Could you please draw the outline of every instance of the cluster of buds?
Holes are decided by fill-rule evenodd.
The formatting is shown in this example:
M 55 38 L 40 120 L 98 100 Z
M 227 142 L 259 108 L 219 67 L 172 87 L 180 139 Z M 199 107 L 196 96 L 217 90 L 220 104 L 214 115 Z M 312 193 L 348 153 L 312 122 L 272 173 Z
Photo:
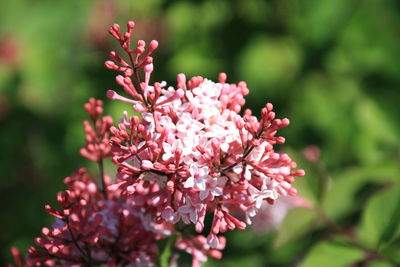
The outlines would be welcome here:
M 92 121 L 93 127 L 90 122 L 86 120 L 83 122 L 84 126 L 84 130 L 86 133 L 86 146 L 80 150 L 80 154 L 90 160 L 96 162 L 102 161 L 105 158 L 111 156 L 110 138 L 110 134 L 109 130 L 113 123 L 113 119 L 109 116 L 106 116 L 99 118 L 103 111 L 103 105 L 102 101 L 91 98 L 84 106 Z
M 296 164 L 288 155 L 275 152 L 274 144 L 284 144 L 285 138 L 276 135 L 278 130 L 289 125 L 289 119 L 276 119 L 272 104 L 268 103 L 262 110 L 260 121 L 249 109 L 240 114 L 249 90 L 245 82 L 234 84 L 227 83 L 227 74 L 220 73 L 218 84 L 197 75 L 187 81 L 185 74 L 178 74 L 176 88 L 168 87 L 165 82 L 150 83 L 150 77 L 153 70 L 153 59 L 151 55 L 158 46 L 157 41 L 151 41 L 147 49 L 144 41 L 138 41 L 136 48 L 131 49 L 131 38 L 135 22 L 128 22 L 126 33 L 121 33 L 120 26 L 115 24 L 108 31 L 119 43 L 126 55 L 126 59 L 113 50 L 110 54 L 111 60 L 105 62 L 105 67 L 122 72 L 116 78 L 116 82 L 121 85 L 127 96 L 123 96 L 112 90 L 106 92 L 109 98 L 127 103 L 138 115 L 131 115 L 125 111 L 117 126 L 112 126 L 112 119 L 108 116 L 100 117 L 103 110 L 101 101 L 92 99 L 84 106 L 93 122 L 84 122 L 87 144 L 81 151 L 81 155 L 99 164 L 101 183 L 101 191 L 83 169 L 64 180 L 69 189 L 57 196 L 61 211 L 46 206 L 46 211 L 57 218 L 51 229 L 43 228 L 43 237 L 35 240 L 40 249 L 29 248 L 28 263 L 32 265 L 80 265 L 107 264 L 111 266 L 121 266 L 129 263 L 133 266 L 154 266 L 160 252 L 156 241 L 173 237 L 175 250 L 183 250 L 193 256 L 193 266 L 198 266 L 209 257 L 221 258 L 226 239 L 219 234 L 229 230 L 244 229 L 251 223 L 263 204 L 272 205 L 280 199 L 296 195 L 296 189 L 292 185 L 296 176 L 303 176 L 305 171 L 296 169 Z M 110 157 L 118 169 L 114 180 L 105 176 L 103 170 L 103 159 Z M 199 234 L 193 235 L 186 232 L 191 226 Z M 205 219 L 210 216 L 211 225 L 205 228 Z
M 145 229 L 140 216 L 133 211 L 128 204 L 120 201 L 118 195 L 111 195 L 107 200 L 89 177 L 84 169 L 80 169 L 75 173 L 64 180 L 69 189 L 58 194 L 57 200 L 62 208 L 58 210 L 54 209 L 47 205 L 44 209 L 56 218 L 51 228 L 42 228 L 42 237 L 36 238 L 35 242 L 41 249 L 33 247 L 28 249 L 27 262 L 32 265 L 60 266 L 83 265 L 89 266 L 93 265 L 106 264 L 113 266 L 121 266 L 132 262 L 136 266 L 147 266 L 155 261 L 157 250 L 156 241 L 159 237 L 152 231 Z

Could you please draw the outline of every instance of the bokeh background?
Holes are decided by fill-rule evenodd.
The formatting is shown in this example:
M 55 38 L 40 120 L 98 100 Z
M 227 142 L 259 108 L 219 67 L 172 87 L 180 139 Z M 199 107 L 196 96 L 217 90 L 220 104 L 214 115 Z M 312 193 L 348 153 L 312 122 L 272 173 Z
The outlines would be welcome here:
M 199 75 L 216 80 L 219 72 L 227 72 L 229 82 L 246 81 L 251 89 L 246 105 L 257 113 L 266 102 L 272 102 L 279 117 L 289 117 L 292 124 L 281 132 L 288 142 L 280 148 L 292 154 L 308 174 L 298 184 L 300 193 L 316 207 L 312 210 L 296 208 L 290 211 L 279 230 L 260 235 L 250 230 L 229 234 L 223 261 L 210 260 L 206 266 L 290 266 L 301 263 L 305 266 L 391 266 L 400 261 L 400 108 L 400 2 L 395 0 L 245 0 L 168 1 L 164 0 L 116 0 L 88 1 L 14 0 L 0 2 L 0 214 L 1 220 L 0 245 L 0 262 L 10 261 L 8 247 L 14 245 L 25 250 L 40 233 L 41 227 L 49 225 L 53 219 L 42 210 L 45 204 L 54 204 L 56 192 L 64 189 L 62 180 L 80 166 L 93 167 L 79 156 L 79 150 L 84 144 L 82 122 L 85 117 L 82 105 L 90 96 L 105 99 L 105 90 L 118 87 L 114 83 L 115 72 L 105 69 L 103 64 L 109 50 L 116 45 L 107 34 L 108 27 L 115 22 L 123 24 L 130 18 L 137 22 L 136 37 L 146 40 L 157 39 L 161 45 L 155 54 L 155 70 L 152 81 L 166 80 L 174 86 L 176 74 Z M 106 112 L 118 118 L 127 105 L 106 100 Z M 348 240 L 354 240 L 366 247 L 358 247 Z

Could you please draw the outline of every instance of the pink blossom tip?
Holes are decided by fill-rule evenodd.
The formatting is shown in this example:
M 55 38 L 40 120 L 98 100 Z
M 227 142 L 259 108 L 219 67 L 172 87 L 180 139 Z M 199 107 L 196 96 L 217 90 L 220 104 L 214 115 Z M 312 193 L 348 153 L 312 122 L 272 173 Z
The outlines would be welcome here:
M 105 61 L 105 66 L 109 69 L 116 69 L 118 67 L 113 61 L 107 60 L 109 61 Z
M 154 51 L 156 48 L 157 50 L 158 44 L 159 46 L 158 41 L 154 40 L 153 40 L 150 42 L 149 49 L 150 51 Z
M 219 81 L 219 83 L 225 83 L 227 79 L 227 77 L 226 73 L 221 72 L 219 75 L 218 79 Z
M 135 22 L 133 21 L 128 21 L 127 25 L 128 29 L 133 29 L 135 26 Z
M 281 122 L 283 127 L 285 127 L 289 125 L 290 123 L 289 119 L 285 118 L 284 119 L 283 118 Z
M 113 100 L 117 98 L 115 98 L 118 94 L 113 90 L 107 90 L 106 94 L 108 98 L 112 99 Z
M 147 64 L 144 68 L 144 72 L 149 73 L 153 72 L 154 68 L 154 67 L 152 63 L 151 64 Z

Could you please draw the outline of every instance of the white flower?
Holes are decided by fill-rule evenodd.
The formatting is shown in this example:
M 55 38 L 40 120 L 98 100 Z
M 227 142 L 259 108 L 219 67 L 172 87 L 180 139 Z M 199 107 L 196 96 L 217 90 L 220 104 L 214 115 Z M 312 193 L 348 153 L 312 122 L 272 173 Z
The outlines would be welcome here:
M 190 221 L 195 224 L 197 222 L 198 218 L 198 212 L 199 212 L 203 209 L 204 205 L 199 203 L 193 203 L 191 199 L 188 196 L 185 200 L 186 205 L 179 207 L 178 211 L 185 223 L 189 223 L 188 219 L 187 221 L 187 216 L 189 216 Z
M 191 175 L 186 181 L 184 185 L 185 188 L 190 188 L 194 186 L 194 185 L 203 192 L 206 188 L 207 177 L 209 172 L 209 168 L 207 167 L 198 167 L 198 166 L 194 164 L 190 167 L 189 171 Z
M 278 198 L 278 194 L 276 190 L 274 189 L 269 189 L 265 186 L 263 185 L 261 189 L 262 190 L 259 190 L 252 186 L 248 189 L 250 194 L 253 201 L 255 201 L 255 206 L 258 210 L 260 208 L 262 204 L 264 199 L 270 198 L 272 199 L 276 199 Z
M 227 178 L 225 177 L 221 177 L 217 178 L 214 178 L 208 179 L 205 190 L 201 191 L 200 192 L 200 200 L 203 200 L 207 198 L 210 193 L 213 196 L 221 196 L 223 193 L 223 189 L 222 189 L 225 184 L 227 180 Z

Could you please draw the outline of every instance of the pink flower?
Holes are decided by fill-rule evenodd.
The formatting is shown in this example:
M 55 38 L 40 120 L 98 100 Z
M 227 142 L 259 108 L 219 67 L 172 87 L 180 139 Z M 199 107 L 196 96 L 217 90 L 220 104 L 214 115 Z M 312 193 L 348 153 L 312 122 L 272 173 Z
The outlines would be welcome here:
M 140 214 L 132 206 L 119 201 L 119 194 L 109 195 L 109 199 L 105 200 L 103 194 L 99 193 L 84 169 L 79 169 L 75 174 L 66 178 L 65 182 L 68 186 L 68 190 L 59 194 L 57 199 L 62 208 L 58 211 L 46 205 L 47 212 L 57 218 L 51 228 L 42 228 L 42 237 L 34 239 L 40 249 L 31 246 L 28 251 L 27 265 L 69 266 L 90 264 L 104 264 L 111 265 L 136 262 L 154 265 L 157 250 L 156 241 L 159 238 L 155 232 L 147 229 L 144 221 L 140 218 Z M 125 251 L 131 251 L 128 256 Z M 141 246 L 135 246 L 138 242 Z
M 39 248 L 29 248 L 28 264 L 76 265 L 106 264 L 110 266 L 132 264 L 136 266 L 154 266 L 158 249 L 157 240 L 169 238 L 181 230 L 180 222 L 194 226 L 195 230 L 203 235 L 179 237 L 175 245 L 193 256 L 192 266 L 198 266 L 209 257 L 222 258 L 220 250 L 224 248 L 226 241 L 220 234 L 229 230 L 244 229 L 265 210 L 266 203 L 274 204 L 278 211 L 272 212 L 267 222 L 275 226 L 287 210 L 287 206 L 277 206 L 289 196 L 298 193 L 292 185 L 296 177 L 304 176 L 304 170 L 296 170 L 296 164 L 288 155 L 275 152 L 274 144 L 284 144 L 285 138 L 276 135 L 279 130 L 289 125 L 289 119 L 276 119 L 272 104 L 268 103 L 261 111 L 260 120 L 249 110 L 240 113 L 249 90 L 245 82 L 228 84 L 226 74 L 220 73 L 218 83 L 196 75 L 187 81 L 185 74 L 177 74 L 177 88 L 169 86 L 164 82 L 151 83 L 151 74 L 154 70 L 152 53 L 158 48 L 158 42 L 153 40 L 147 45 L 140 39 L 135 47 L 131 47 L 131 39 L 135 23 L 129 20 L 126 32 L 122 33 L 119 24 L 114 24 L 108 31 L 119 43 L 127 59 L 113 51 L 109 54 L 111 59 L 105 62 L 105 67 L 121 72 L 116 77 L 117 84 L 121 86 L 126 96 L 109 89 L 106 94 L 110 99 L 125 102 L 136 114 L 125 112 L 117 125 L 113 126 L 111 116 L 100 117 L 103 110 L 101 100 L 90 99 L 85 106 L 93 123 L 85 121 L 86 145 L 81 151 L 81 155 L 99 164 L 101 186 L 96 185 L 83 169 L 65 179 L 68 189 L 58 195 L 58 201 L 62 208 L 57 210 L 46 205 L 46 211 L 57 219 L 51 228 L 43 228 L 43 237 L 35 240 Z M 114 180 L 104 174 L 103 160 L 110 156 L 117 169 Z M 208 233 L 203 233 L 205 216 L 212 215 L 212 223 Z M 245 215 L 245 222 L 238 218 L 238 211 Z
M 258 189 L 257 189 L 250 185 L 248 190 L 249 190 L 251 197 L 252 200 L 255 201 L 255 207 L 256 209 L 260 209 L 261 206 L 264 202 L 264 200 L 269 199 L 276 200 L 278 197 L 278 193 L 273 189 L 268 189 L 264 184 L 259 191 Z
M 227 180 L 227 178 L 226 177 L 225 177 L 218 178 L 211 178 L 207 180 L 207 182 L 206 186 L 204 190 L 200 191 L 200 200 L 204 200 L 205 199 L 210 195 L 213 197 L 211 198 L 218 196 L 222 196 L 223 192 L 223 188 Z
M 178 74 L 178 88 L 167 87 L 165 83 L 156 83 L 150 85 L 150 74 L 153 70 L 144 68 L 146 78 L 144 83 L 139 80 L 133 82 L 138 76 L 133 74 L 143 66 L 135 61 L 131 72 L 125 69 L 125 62 L 112 55 L 115 64 L 120 64 L 120 68 L 107 62 L 107 67 L 120 71 L 124 74 L 124 78 L 117 78 L 118 82 L 133 99 L 126 99 L 113 93 L 109 94 L 110 98 L 141 106 L 142 112 L 141 118 L 135 116 L 124 118 L 124 124 L 111 129 L 115 136 L 112 140 L 114 155 L 113 160 L 119 167 L 119 182 L 123 194 L 127 194 L 125 185 L 133 186 L 141 181 L 143 170 L 157 174 L 162 182 L 152 179 L 158 186 L 152 193 L 152 217 L 171 222 L 172 213 L 174 223 L 181 221 L 196 224 L 196 231 L 203 231 L 205 214 L 214 213 L 212 230 L 208 237 L 210 245 L 216 246 L 218 233 L 237 228 L 244 229 L 247 224 L 232 216 L 233 211 L 241 210 L 247 215 L 247 223 L 251 223 L 251 218 L 258 212 L 265 201 L 272 203 L 287 195 L 296 195 L 296 190 L 291 185 L 294 181 L 294 177 L 304 175 L 303 170 L 293 170 L 297 166 L 288 155 L 276 153 L 273 146 L 277 143 L 284 143 L 284 138 L 275 136 L 278 130 L 289 125 L 289 119 L 275 119 L 272 104 L 268 104 L 262 109 L 260 121 L 247 109 L 242 117 L 239 113 L 245 102 L 243 97 L 249 93 L 246 83 L 232 84 L 226 83 L 226 74 L 220 74 L 218 84 L 197 75 L 187 82 L 184 74 Z M 128 54 L 135 54 L 138 59 L 144 52 L 144 44 L 139 41 L 137 49 L 131 50 L 122 45 Z M 122 44 L 130 42 L 119 34 L 115 26 L 111 31 Z M 144 197 L 141 191 L 130 190 L 129 194 L 140 199 Z M 152 59 L 141 58 L 143 62 L 152 62 Z M 131 149 L 127 148 L 126 143 L 130 143 Z M 167 183 L 171 183 L 169 187 L 163 187 Z M 128 121 L 132 123 L 125 126 Z
M 205 191 L 206 189 L 206 184 L 209 171 L 209 167 L 200 167 L 200 168 L 196 165 L 194 164 L 189 167 L 189 171 L 191 176 L 185 181 L 184 187 L 187 188 L 191 188 L 195 186 L 201 191 Z
M 178 212 L 183 221 L 187 224 L 191 223 L 190 222 L 190 221 L 195 224 L 198 220 L 199 217 L 198 214 L 204 207 L 204 205 L 199 203 L 193 202 L 190 197 L 186 197 L 185 202 L 186 204 L 179 207 Z
M 92 161 L 97 162 L 101 161 L 103 158 L 110 157 L 111 155 L 110 135 L 109 130 L 113 122 L 112 118 L 109 116 L 98 118 L 103 111 L 103 104 L 101 100 L 96 100 L 92 97 L 84 106 L 85 110 L 87 111 L 92 121 L 92 126 L 89 121 L 84 121 L 84 128 L 87 135 L 86 140 L 87 143 L 84 149 L 83 147 L 80 152 L 82 156 L 87 158 Z

